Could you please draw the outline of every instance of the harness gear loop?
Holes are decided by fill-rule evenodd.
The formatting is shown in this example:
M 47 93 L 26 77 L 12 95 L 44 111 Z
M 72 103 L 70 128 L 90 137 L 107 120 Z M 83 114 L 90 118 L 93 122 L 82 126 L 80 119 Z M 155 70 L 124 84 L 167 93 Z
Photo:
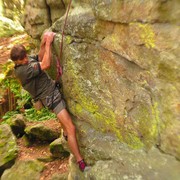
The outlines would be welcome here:
M 62 69 L 62 67 L 60 65 L 60 61 L 62 57 L 63 43 L 64 37 L 64 33 L 65 27 L 67 23 L 68 14 L 71 6 L 72 0 L 70 0 L 69 4 L 68 5 L 65 18 L 64 23 L 64 25 L 62 31 L 62 36 L 60 46 L 60 52 L 59 59 L 57 55 L 56 60 L 57 69 L 56 72 L 57 70 L 56 81 L 56 85 L 60 84 L 58 82 L 58 81 L 63 72 Z

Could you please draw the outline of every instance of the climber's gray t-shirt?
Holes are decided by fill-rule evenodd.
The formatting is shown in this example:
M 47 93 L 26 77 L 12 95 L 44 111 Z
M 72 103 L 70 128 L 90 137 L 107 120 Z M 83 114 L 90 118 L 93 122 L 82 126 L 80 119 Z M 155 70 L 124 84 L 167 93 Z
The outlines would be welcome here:
M 43 99 L 45 99 L 47 96 L 52 94 L 55 88 L 55 84 L 53 80 L 50 78 L 46 72 L 41 70 L 40 65 L 38 61 L 38 56 L 33 56 L 35 57 L 28 57 L 29 62 L 28 63 L 28 64 L 23 65 L 19 65 L 15 66 L 15 74 L 16 76 L 20 81 L 24 89 L 28 91 L 31 95 L 34 100 Z

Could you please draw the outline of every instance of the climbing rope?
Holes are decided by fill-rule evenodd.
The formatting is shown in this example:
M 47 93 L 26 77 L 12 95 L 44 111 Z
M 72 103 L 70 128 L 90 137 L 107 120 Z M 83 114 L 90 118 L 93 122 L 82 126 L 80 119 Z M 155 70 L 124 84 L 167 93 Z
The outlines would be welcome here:
M 64 33 L 67 22 L 69 11 L 71 6 L 72 0 L 70 0 L 69 4 L 68 5 L 65 18 L 64 23 L 63 29 L 62 30 L 62 34 L 60 46 L 60 53 L 59 57 L 60 58 L 56 57 L 57 70 L 56 81 L 57 83 L 59 79 L 62 74 L 62 69 L 60 65 L 60 61 L 62 57 L 63 43 L 64 37 Z

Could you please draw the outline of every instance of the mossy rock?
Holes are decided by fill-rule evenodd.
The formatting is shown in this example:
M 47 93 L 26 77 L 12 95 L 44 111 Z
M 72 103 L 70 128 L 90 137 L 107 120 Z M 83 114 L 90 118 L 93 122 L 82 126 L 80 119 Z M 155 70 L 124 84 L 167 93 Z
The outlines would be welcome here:
M 13 132 L 16 136 L 17 137 L 21 137 L 25 134 L 24 130 L 26 126 L 25 121 L 25 119 L 23 115 L 19 114 L 16 114 L 18 115 L 12 117 L 10 121 L 10 126 Z
M 11 20 L 5 17 L 0 16 L 0 26 L 1 30 L 0 33 L 0 37 L 9 37 L 15 34 L 15 33 L 19 34 L 17 33 L 22 33 L 24 31 L 21 25 L 20 24 L 16 24 Z
M 71 154 L 70 153 L 64 149 L 61 139 L 62 138 L 59 138 L 57 139 L 50 144 L 50 152 L 51 152 L 53 157 L 59 157 L 57 158 L 67 157 Z
M 3 174 L 1 178 L 1 180 L 13 180 L 17 178 L 19 180 L 26 180 L 24 179 L 31 180 L 39 180 L 40 178 L 41 172 L 43 171 L 44 167 L 43 163 L 40 162 L 36 160 L 28 160 L 24 161 L 17 161 L 14 166 L 10 169 L 6 170 Z
M 2 173 L 6 168 L 10 168 L 13 164 L 17 156 L 18 150 L 16 142 L 16 139 L 11 130 L 10 126 L 6 124 L 2 124 L 4 125 L 0 125 L 0 157 L 0 174 L 2 174 Z
M 39 140 L 44 141 L 51 142 L 56 139 L 60 136 L 60 133 L 56 132 L 49 128 L 44 126 L 43 124 L 38 124 L 36 125 L 30 126 L 25 129 L 25 131 L 27 135 L 27 137 L 31 137 L 31 139 L 35 138 Z

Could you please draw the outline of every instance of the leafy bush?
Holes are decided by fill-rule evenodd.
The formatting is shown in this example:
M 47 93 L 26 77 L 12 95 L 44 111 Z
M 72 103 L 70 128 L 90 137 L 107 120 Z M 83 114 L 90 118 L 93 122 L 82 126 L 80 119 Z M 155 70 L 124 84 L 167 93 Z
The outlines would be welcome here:
M 0 81 L 1 93 L 1 97 L 2 97 L 4 93 L 8 88 L 13 94 L 15 99 L 16 98 L 18 100 L 17 109 L 19 109 L 23 107 L 25 103 L 30 97 L 30 96 L 27 92 L 23 90 L 18 80 L 15 78 L 13 68 L 14 70 L 14 63 L 12 61 L 8 61 L 4 66 L 3 64 L 3 72 L 4 73 L 0 74 Z
M 24 109 L 26 110 L 22 113 L 29 122 L 39 121 L 43 121 L 51 119 L 55 119 L 56 117 L 56 115 L 48 110 L 47 108 L 42 108 L 42 109 L 38 111 L 32 107 L 33 108 L 28 109 Z M 2 118 L 2 122 L 1 124 L 7 123 L 7 124 L 9 123 L 9 119 L 16 115 L 20 113 L 20 112 L 16 110 L 17 111 L 8 111 Z
M 26 118 L 30 121 L 42 121 L 50 119 L 52 119 L 56 118 L 55 114 L 50 112 L 47 108 L 42 108 L 41 110 L 37 111 L 36 109 L 32 108 L 30 109 L 26 109 L 24 114 Z

